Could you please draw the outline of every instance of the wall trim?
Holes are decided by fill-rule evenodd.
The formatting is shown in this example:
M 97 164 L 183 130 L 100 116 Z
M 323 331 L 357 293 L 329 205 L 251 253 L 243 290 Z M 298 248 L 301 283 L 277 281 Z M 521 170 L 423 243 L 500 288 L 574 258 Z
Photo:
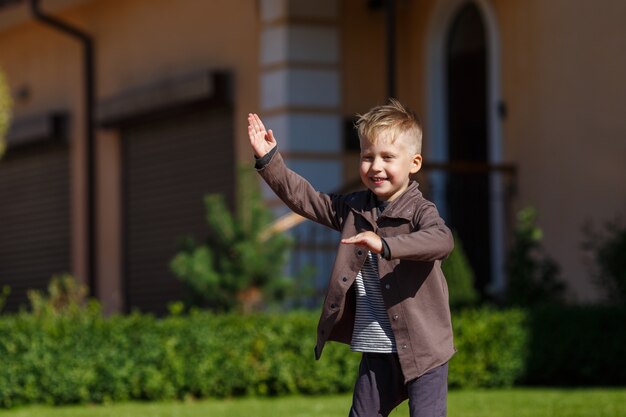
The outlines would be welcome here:
M 231 74 L 226 71 L 211 71 L 205 70 L 170 79 L 165 79 L 149 84 L 130 88 L 114 96 L 100 100 L 97 104 L 96 119 L 99 126 L 107 128 L 116 127 L 177 109 L 200 104 L 207 105 L 232 105 L 233 99 L 232 86 L 233 82 Z
M 69 112 L 57 110 L 25 116 L 14 119 L 10 126 L 6 136 L 7 151 L 24 146 L 54 142 L 67 142 L 68 136 L 68 130 Z

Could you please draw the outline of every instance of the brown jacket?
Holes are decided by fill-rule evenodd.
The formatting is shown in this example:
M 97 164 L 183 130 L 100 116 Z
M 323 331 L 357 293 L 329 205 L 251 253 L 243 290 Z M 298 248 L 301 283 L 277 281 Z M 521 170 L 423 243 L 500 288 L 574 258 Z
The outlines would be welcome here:
M 284 203 L 295 212 L 311 220 L 341 232 L 342 237 L 349 237 L 364 231 L 373 231 L 385 239 L 390 249 L 391 259 L 378 258 L 381 289 L 394 335 L 402 371 L 407 382 L 448 361 L 454 353 L 453 339 L 447 285 L 441 269 L 441 262 L 453 249 L 453 239 L 450 231 L 445 225 L 434 205 L 423 197 L 416 182 L 411 182 L 406 192 L 387 206 L 377 220 L 374 194 L 367 190 L 345 195 L 330 195 L 318 192 L 303 178 L 286 167 L 280 153 L 276 152 L 268 163 L 259 170 L 261 176 Z M 353 245 L 340 245 L 327 289 L 317 331 L 316 360 L 320 357 L 327 339 L 349 344 L 352 336 L 356 301 L 353 283 L 365 260 L 367 250 Z

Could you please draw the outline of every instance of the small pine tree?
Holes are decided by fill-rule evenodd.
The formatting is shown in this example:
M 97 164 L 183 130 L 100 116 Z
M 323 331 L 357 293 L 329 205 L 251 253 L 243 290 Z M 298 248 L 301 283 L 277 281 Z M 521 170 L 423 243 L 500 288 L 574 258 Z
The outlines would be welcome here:
M 241 170 L 239 175 L 240 183 L 238 191 L 238 212 L 232 213 L 228 208 L 223 196 L 218 194 L 205 196 L 206 217 L 209 228 L 209 234 L 204 244 L 197 245 L 189 239 L 170 263 L 171 271 L 189 287 L 191 294 L 188 304 L 217 311 L 229 311 L 236 309 L 247 311 L 261 308 L 269 302 L 281 300 L 285 295 L 291 281 L 283 275 L 291 240 L 284 234 L 273 234 L 266 237 L 263 233 L 273 220 L 272 212 L 265 206 L 258 185 L 250 170 Z

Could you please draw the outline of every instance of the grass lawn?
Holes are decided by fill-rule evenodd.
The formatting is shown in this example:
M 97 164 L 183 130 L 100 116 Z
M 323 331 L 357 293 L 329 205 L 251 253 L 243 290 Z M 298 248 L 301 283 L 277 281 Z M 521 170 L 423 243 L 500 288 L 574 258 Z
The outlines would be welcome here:
M 0 417 L 251 417 L 311 417 L 315 416 L 334 417 L 346 417 L 351 399 L 350 395 L 321 397 L 291 397 L 272 399 L 256 399 L 212 400 L 188 402 L 154 403 L 132 403 L 90 406 L 48 407 L 36 406 L 0 411 Z M 450 393 L 448 403 L 448 417 L 626 417 L 626 388 L 623 389 L 583 389 L 577 390 L 555 389 L 528 389 L 464 391 L 454 391 Z M 390 416 L 408 416 L 408 408 L 405 402 Z

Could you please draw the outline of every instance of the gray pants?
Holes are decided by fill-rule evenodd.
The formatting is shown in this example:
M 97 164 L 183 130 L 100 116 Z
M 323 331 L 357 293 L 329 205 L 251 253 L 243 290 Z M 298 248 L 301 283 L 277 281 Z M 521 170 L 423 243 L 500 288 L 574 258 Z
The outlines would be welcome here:
M 410 417 L 445 417 L 447 408 L 447 386 L 448 364 L 444 364 L 405 384 L 397 354 L 364 353 L 361 361 L 358 378 L 355 384 L 352 407 L 350 411 L 349 417 L 386 417 L 396 407 L 405 400 L 409 399 Z

